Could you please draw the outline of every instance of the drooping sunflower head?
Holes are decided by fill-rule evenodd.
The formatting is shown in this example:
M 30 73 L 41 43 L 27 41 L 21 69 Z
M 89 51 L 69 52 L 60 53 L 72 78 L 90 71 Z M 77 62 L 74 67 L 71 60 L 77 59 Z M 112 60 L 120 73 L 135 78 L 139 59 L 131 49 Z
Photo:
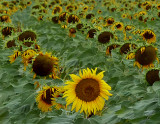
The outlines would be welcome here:
M 58 59 L 55 57 L 50 55 L 52 54 L 50 53 L 43 54 L 41 51 L 39 54 L 35 59 L 33 63 L 32 68 L 35 73 L 35 77 L 36 75 L 43 76 L 47 76 L 51 74 L 52 78 L 58 78 L 56 77 L 58 70 Z
M 88 20 L 94 17 L 95 15 L 92 13 L 90 13 L 86 15 L 86 19 Z
M 149 43 L 155 43 L 156 41 L 156 36 L 154 32 L 152 30 L 148 29 L 146 30 L 144 30 L 141 34 L 141 35 L 143 38 L 143 40 L 145 40 Z
M 117 44 L 112 44 L 108 46 L 106 50 L 106 55 L 111 55 L 111 51 L 114 49 L 119 47 L 121 45 Z
M 64 22 L 67 20 L 68 16 L 69 16 L 67 12 L 64 12 L 60 14 L 59 17 L 59 23 Z
M 64 92 L 63 88 L 61 87 L 53 86 L 55 87 L 48 86 L 44 86 L 42 90 L 38 92 L 38 94 L 36 98 L 36 102 L 38 103 L 38 108 L 43 112 L 47 112 L 52 110 L 52 108 L 50 107 L 55 106 L 56 109 L 59 109 L 63 107 L 61 104 L 57 103 L 55 98 L 60 97 L 60 94 Z
M 125 44 L 121 46 L 120 51 L 121 54 L 126 54 L 132 50 L 137 48 L 137 45 L 136 44 L 126 43 Z
M 28 30 L 29 31 L 25 31 L 21 33 L 18 37 L 18 40 L 23 41 L 31 39 L 29 40 L 34 41 L 35 41 L 37 37 L 37 34 L 36 36 L 35 32 Z
M 21 52 L 17 50 L 16 50 L 13 52 L 15 53 L 10 56 L 7 56 L 11 59 L 9 60 L 11 64 L 12 63 L 13 63 L 17 57 L 21 55 Z
M 52 22 L 56 24 L 59 22 L 59 17 L 58 16 L 54 16 L 53 18 L 52 16 Z
M 108 43 L 110 40 L 110 38 L 113 38 L 113 34 L 111 32 L 106 31 L 102 32 L 100 35 L 99 33 L 98 40 L 99 42 L 103 44 Z
M 83 24 L 81 23 L 80 23 L 76 25 L 76 29 L 79 30 L 81 30 L 83 28 Z
M 11 32 L 16 30 L 12 27 L 6 26 L 8 27 L 4 27 L 2 30 L 2 34 L 5 38 L 6 37 L 11 35 L 13 33 Z
M 0 22 L 11 22 L 10 16 L 8 15 L 1 15 L 0 18 Z
M 25 51 L 24 51 L 22 55 L 22 62 L 24 63 L 25 69 L 26 71 L 26 67 L 30 62 L 31 64 L 34 57 L 37 53 L 35 50 L 29 49 Z
M 133 29 L 135 29 L 135 27 L 131 25 L 127 25 L 126 27 L 125 25 L 125 31 L 129 31 Z
M 152 46 L 145 46 L 141 47 L 136 51 L 135 56 L 135 61 L 134 65 L 137 65 L 140 69 L 142 65 L 143 68 L 153 67 L 154 66 L 153 63 L 156 59 L 158 60 L 157 56 L 156 58 L 157 54 L 157 48 L 155 48 Z
M 66 11 L 70 13 L 74 11 L 75 10 L 75 6 L 71 5 L 73 4 L 68 4 L 65 9 Z
M 5 38 L 4 48 L 8 48 L 15 47 L 17 46 L 16 41 L 14 38 L 10 37 L 6 39 Z
M 155 82 L 160 80 L 159 74 L 159 70 L 157 69 L 153 69 L 149 70 L 146 74 L 146 79 L 150 86 L 151 84 L 151 87 L 154 83 Z
M 76 23 L 80 22 L 80 20 L 78 16 L 73 14 L 69 15 L 69 17 L 67 18 L 67 22 L 70 23 Z
M 94 37 L 97 31 L 95 30 L 97 29 L 90 29 L 87 34 L 87 37 L 91 38 L 95 38 Z
M 61 13 L 62 11 L 62 7 L 60 6 L 55 6 L 52 12 L 53 15 L 58 14 L 56 13 Z
M 81 76 L 79 76 L 72 74 L 70 75 L 73 81 L 67 81 L 66 84 L 68 84 L 64 87 L 66 91 L 65 92 L 63 97 L 66 97 L 67 106 L 72 103 L 73 103 L 71 111 L 75 108 L 77 113 L 80 109 L 80 113 L 84 111 L 85 113 L 90 115 L 92 113 L 96 114 L 96 112 L 102 110 L 104 106 L 105 101 L 104 99 L 108 100 L 108 96 L 109 96 L 113 95 L 107 91 L 112 89 L 111 88 L 103 79 L 102 81 L 103 75 L 103 71 L 98 74 L 96 74 L 97 68 L 95 70 L 87 68 L 88 69 L 83 69 L 83 75 L 80 69 L 79 75 Z
M 69 36 L 71 37 L 75 37 L 76 29 L 74 28 L 70 28 L 69 31 Z

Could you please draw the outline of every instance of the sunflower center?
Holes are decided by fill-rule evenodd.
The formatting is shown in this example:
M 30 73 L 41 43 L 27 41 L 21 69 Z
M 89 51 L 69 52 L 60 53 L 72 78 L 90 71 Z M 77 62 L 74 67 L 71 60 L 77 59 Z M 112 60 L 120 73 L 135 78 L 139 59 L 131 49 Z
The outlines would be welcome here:
M 110 38 L 113 38 L 113 34 L 110 32 L 104 31 L 106 32 L 102 32 L 98 37 L 98 41 L 103 44 L 108 43 L 110 40 Z
M 155 61 L 156 57 L 156 51 L 154 47 L 150 46 L 146 47 L 145 48 L 145 49 L 143 53 L 141 52 L 141 48 L 138 49 L 135 55 L 135 60 L 141 64 L 142 65 L 147 65 L 151 64 Z
M 99 95 L 100 91 L 99 84 L 95 79 L 87 78 L 88 79 L 84 79 L 80 81 L 77 85 L 75 89 L 76 95 L 77 97 L 83 101 L 87 102 L 94 101 Z
M 147 30 L 146 34 L 145 32 L 143 36 L 147 39 L 149 39 L 153 38 L 154 34 L 153 36 L 152 32 L 148 32 Z
M 121 24 L 117 24 L 116 27 L 119 28 L 121 27 Z
M 45 103 L 49 104 L 53 104 L 50 102 L 52 102 L 51 98 L 53 98 L 52 93 L 53 95 L 53 91 L 51 89 L 47 89 L 49 90 L 46 90 L 46 95 L 45 97 L 43 93 L 42 98 L 42 99 Z
M 35 60 L 32 67 L 34 72 L 38 75 L 41 76 L 45 76 L 49 75 L 52 71 L 53 70 L 53 66 L 54 62 L 50 59 L 51 58 L 45 55 L 38 55 Z

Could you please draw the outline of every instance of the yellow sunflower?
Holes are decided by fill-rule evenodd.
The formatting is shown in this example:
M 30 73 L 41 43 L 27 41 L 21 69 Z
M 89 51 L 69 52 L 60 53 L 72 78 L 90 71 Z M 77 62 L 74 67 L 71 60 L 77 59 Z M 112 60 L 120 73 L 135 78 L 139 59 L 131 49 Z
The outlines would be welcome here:
M 37 77 L 36 76 L 36 75 L 43 76 L 48 76 L 54 79 L 58 78 L 57 75 L 57 74 L 59 71 L 58 62 L 58 58 L 51 55 L 51 53 L 47 53 L 47 51 L 44 55 L 41 51 L 38 56 L 35 58 L 33 63 L 32 68 L 35 73 L 33 78 Z
M 104 99 L 108 100 L 108 96 L 112 96 L 112 94 L 107 90 L 111 90 L 111 88 L 103 79 L 102 81 L 104 71 L 103 71 L 96 75 L 97 67 L 95 70 L 87 68 L 88 69 L 83 69 L 83 75 L 80 69 L 79 74 L 80 76 L 73 74 L 70 75 L 73 81 L 67 81 L 66 84 L 68 85 L 64 86 L 65 91 L 63 97 L 67 97 L 66 100 L 67 104 L 65 105 L 67 106 L 73 102 L 71 111 L 75 108 L 77 113 L 80 109 L 80 113 L 84 111 L 85 113 L 90 115 L 92 113 L 96 114 L 96 112 L 102 110 L 106 101 Z
M 24 52 L 22 55 L 22 61 L 24 64 L 24 70 L 26 70 L 26 65 L 27 67 L 29 63 L 33 63 L 32 62 L 33 57 L 38 53 L 34 50 L 30 49 L 25 51 Z
M 116 27 L 116 29 L 122 31 L 124 27 L 124 26 L 122 22 L 117 22 L 113 25 L 112 29 L 113 31 Z
M 55 6 L 52 12 L 53 16 L 54 15 L 57 13 L 61 13 L 62 11 L 62 7 L 60 6 Z
M 61 95 L 64 91 L 63 87 L 55 87 L 57 86 L 52 87 L 48 86 L 44 86 L 42 90 L 38 92 L 38 94 L 36 98 L 36 102 L 38 103 L 38 108 L 43 112 L 47 112 L 52 110 L 52 108 L 50 107 L 55 106 L 56 109 L 64 108 L 64 106 L 56 102 L 56 98 L 59 97 L 61 97 Z
M 13 63 L 17 57 L 21 55 L 21 52 L 17 50 L 13 52 L 15 53 L 14 54 L 8 57 L 11 59 L 9 60 L 11 64 L 12 63 Z
M 144 68 L 149 68 L 154 67 L 153 61 L 154 62 L 156 59 L 159 63 L 159 59 L 157 57 L 157 48 L 155 48 L 152 46 L 144 46 L 140 48 L 136 51 L 135 56 L 135 61 L 134 66 L 137 65 L 139 69 L 140 68 L 141 68 L 142 65 L 142 71 L 143 69 Z
M 156 41 L 156 36 L 154 32 L 152 30 L 148 29 L 146 30 L 145 30 L 140 34 L 143 38 L 143 40 L 145 40 L 149 43 L 155 43 Z
M 9 16 L 7 15 L 3 15 L 1 16 L 0 17 L 0 22 L 11 22 L 11 20 Z

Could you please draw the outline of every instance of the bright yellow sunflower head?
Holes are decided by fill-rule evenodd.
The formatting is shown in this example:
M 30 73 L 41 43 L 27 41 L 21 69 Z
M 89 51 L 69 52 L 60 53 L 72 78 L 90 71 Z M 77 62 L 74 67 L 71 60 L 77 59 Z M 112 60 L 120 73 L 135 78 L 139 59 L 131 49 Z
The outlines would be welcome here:
M 48 76 L 55 79 L 59 77 L 57 77 L 58 70 L 59 72 L 58 65 L 58 59 L 55 57 L 50 54 L 52 53 L 47 53 L 47 51 L 44 55 L 41 51 L 39 54 L 35 59 L 33 63 L 32 68 L 35 73 L 34 77 L 35 79 L 36 75 L 43 76 Z
M 80 76 L 73 74 L 70 75 L 73 81 L 67 81 L 66 84 L 68 85 L 64 86 L 65 91 L 66 90 L 63 97 L 67 97 L 66 100 L 67 104 L 65 105 L 67 106 L 73 102 L 71 111 L 75 108 L 77 113 L 80 109 L 80 113 L 84 111 L 85 113 L 90 115 L 92 113 L 96 114 L 96 112 L 102 110 L 106 101 L 104 99 L 108 100 L 108 96 L 109 96 L 113 95 L 107 90 L 111 90 L 111 88 L 103 79 L 102 81 L 104 71 L 103 71 L 98 74 L 96 74 L 97 68 L 95 70 L 87 68 L 88 69 L 83 69 L 83 75 L 80 69 L 79 74 Z
M 146 30 L 144 30 L 141 34 L 141 35 L 143 38 L 143 40 L 145 40 L 149 43 L 155 43 L 156 41 L 156 35 L 152 30 L 148 29 Z
M 62 97 L 61 95 L 64 91 L 63 87 L 55 87 L 57 86 L 52 87 L 48 86 L 44 86 L 42 90 L 38 92 L 38 94 L 36 98 L 36 102 L 38 103 L 38 108 L 43 112 L 47 112 L 52 110 L 52 108 L 50 107 L 55 106 L 56 109 L 64 108 L 64 106 L 56 102 L 56 98 L 58 97 Z

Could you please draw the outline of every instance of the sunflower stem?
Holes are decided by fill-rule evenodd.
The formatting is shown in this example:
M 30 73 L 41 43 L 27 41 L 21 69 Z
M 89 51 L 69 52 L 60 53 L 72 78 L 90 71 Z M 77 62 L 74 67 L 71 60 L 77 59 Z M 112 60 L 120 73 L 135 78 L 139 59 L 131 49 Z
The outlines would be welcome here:
M 84 118 L 86 118 L 86 120 L 88 116 L 84 111 Z

